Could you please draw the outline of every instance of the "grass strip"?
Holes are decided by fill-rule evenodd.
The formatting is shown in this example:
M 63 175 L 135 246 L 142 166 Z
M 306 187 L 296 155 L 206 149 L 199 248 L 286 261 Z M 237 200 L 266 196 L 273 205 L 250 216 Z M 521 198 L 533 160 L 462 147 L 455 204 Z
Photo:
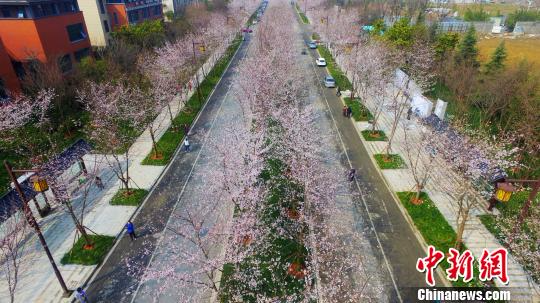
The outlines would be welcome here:
M 130 193 L 126 194 L 126 189 L 120 189 L 113 197 L 110 201 L 111 205 L 134 206 L 138 206 L 142 201 L 145 197 L 147 195 L 148 191 L 144 189 L 129 189 Z
M 328 49 L 323 45 L 319 45 L 317 49 L 321 57 L 325 58 L 327 63 L 327 67 L 330 73 L 335 80 L 337 85 L 342 91 L 347 90 L 352 90 L 352 85 L 347 76 L 343 73 L 334 60 L 334 59 Z
M 110 236 L 100 235 L 89 235 L 94 245 L 92 249 L 84 249 L 85 242 L 84 238 L 80 237 L 74 245 L 73 248 L 69 251 L 62 257 L 61 262 L 64 265 L 69 264 L 92 265 L 99 264 L 103 259 L 113 245 L 114 241 L 114 237 Z
M 299 4 L 295 4 L 295 7 L 297 12 L 301 19 L 304 24 L 308 24 L 310 23 L 308 18 L 307 17 L 301 10 L 298 5 Z
M 300 224 L 298 220 L 284 215 L 283 209 L 297 209 L 303 200 L 303 188 L 295 182 L 284 175 L 285 167 L 282 161 L 275 159 L 269 159 L 260 177 L 262 182 L 266 183 L 269 189 L 267 197 L 262 201 L 264 205 L 261 211 L 260 222 L 268 226 L 270 232 L 259 236 L 251 245 L 255 245 L 255 253 L 236 264 L 227 264 L 223 267 L 221 279 L 220 302 L 244 302 L 259 302 L 263 299 L 271 299 L 277 302 L 284 302 L 284 298 L 288 298 L 287 302 L 304 302 L 302 294 L 305 288 L 305 282 L 303 278 L 293 277 L 288 271 L 292 263 L 305 265 L 306 259 L 309 253 L 306 247 L 300 241 L 282 235 L 278 231 L 284 229 L 297 232 L 306 233 L 306 227 Z M 260 278 L 252 285 L 247 285 L 244 281 L 245 277 L 252 276 L 255 271 Z M 299 299 L 291 301 L 291 296 Z
M 390 155 L 382 154 L 374 154 L 374 157 L 377 163 L 381 169 L 398 169 L 405 168 L 406 166 L 404 161 L 399 154 L 388 154 Z
M 377 130 L 373 131 L 369 129 L 370 130 L 365 130 L 361 131 L 361 133 L 363 137 L 366 141 L 387 141 L 387 138 L 385 133 L 381 130 Z
M 142 162 L 143 165 L 166 165 L 171 159 L 178 146 L 182 141 L 185 135 L 184 131 L 182 127 L 184 124 L 191 125 L 199 112 L 224 73 L 228 65 L 242 41 L 242 38 L 236 38 L 228 48 L 224 55 L 217 62 L 204 80 L 200 84 L 201 100 L 200 102 L 197 90 L 189 99 L 179 114 L 175 117 L 171 126 L 162 136 L 157 142 L 158 150 L 162 157 L 155 160 L 151 151 Z
M 351 99 L 350 97 L 345 97 L 344 100 L 347 106 L 351 107 L 352 111 L 352 115 L 355 121 L 368 121 L 374 118 L 372 115 L 366 107 L 362 104 L 360 99 L 358 98 Z
M 428 245 L 432 245 L 438 250 L 446 254 L 450 248 L 454 247 L 457 235 L 433 202 L 427 194 L 422 192 L 420 196 L 422 203 L 417 205 L 410 202 L 411 198 L 415 197 L 415 192 L 397 192 L 397 196 L 413 221 L 415 226 L 418 230 Z M 456 281 L 451 283 L 456 287 L 482 287 L 482 283 L 478 278 L 478 265 L 475 260 L 474 269 L 474 278 L 466 284 L 461 277 Z M 445 259 L 439 265 L 445 270 L 451 266 Z M 466 247 L 463 243 L 462 250 L 466 250 Z

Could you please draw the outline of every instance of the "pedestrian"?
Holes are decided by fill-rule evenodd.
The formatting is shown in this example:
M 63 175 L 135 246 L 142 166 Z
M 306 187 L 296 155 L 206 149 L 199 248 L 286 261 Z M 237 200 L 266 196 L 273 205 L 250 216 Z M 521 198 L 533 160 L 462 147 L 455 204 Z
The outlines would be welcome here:
M 184 145 L 184 151 L 189 152 L 190 150 L 190 144 L 187 137 L 186 137 L 183 143 Z
M 348 174 L 348 179 L 349 181 L 353 181 L 355 177 L 356 172 L 357 171 L 353 168 L 352 167 Z
M 341 93 L 340 88 L 338 85 L 337 88 L 336 96 L 341 96 Z
M 347 117 L 351 118 L 350 117 L 352 116 L 352 109 L 349 105 L 347 108 Z
M 76 298 L 79 302 L 84 303 L 89 303 L 86 293 L 81 287 L 79 287 L 76 289 L 75 296 Z
M 185 135 L 186 135 L 188 134 L 190 129 L 189 124 L 185 123 L 183 125 L 183 130 Z
M 104 189 L 104 185 L 100 177 L 98 176 L 96 176 L 95 179 L 95 184 L 98 188 L 98 189 L 102 190 Z
M 408 111 L 407 112 L 407 120 L 410 120 L 411 116 L 413 112 L 412 107 L 409 107 Z
M 345 105 L 344 104 L 342 111 L 343 116 L 346 117 L 347 117 L 348 111 L 348 107 Z
M 125 227 L 132 241 L 136 239 L 137 236 L 136 236 L 133 223 L 130 221 L 128 221 Z

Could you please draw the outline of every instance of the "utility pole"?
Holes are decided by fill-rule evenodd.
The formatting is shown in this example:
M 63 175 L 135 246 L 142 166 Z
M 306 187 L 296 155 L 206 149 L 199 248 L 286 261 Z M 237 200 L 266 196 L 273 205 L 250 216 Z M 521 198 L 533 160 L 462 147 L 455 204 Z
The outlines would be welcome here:
M 35 231 L 43 248 L 44 249 L 53 269 L 57 279 L 62 287 L 64 297 L 68 297 L 71 293 L 71 292 L 67 287 L 63 278 L 59 270 L 49 249 L 45 239 L 35 218 L 32 213 L 27 201 L 26 197 L 19 184 L 15 175 L 16 171 L 18 173 L 35 172 L 35 170 L 14 170 L 11 166 L 8 161 L 4 160 L 4 165 L 8 173 L 8 174 L 14 185 L 15 189 L 20 197 L 22 202 L 23 210 L 26 219 L 28 223 Z

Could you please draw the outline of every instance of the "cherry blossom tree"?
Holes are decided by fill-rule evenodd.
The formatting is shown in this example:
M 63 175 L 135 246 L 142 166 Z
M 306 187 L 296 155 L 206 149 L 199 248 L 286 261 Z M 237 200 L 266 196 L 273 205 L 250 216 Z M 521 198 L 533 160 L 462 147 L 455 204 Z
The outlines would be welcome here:
M 143 102 L 140 102 L 142 94 L 140 90 L 134 86 L 130 86 L 121 79 L 112 82 L 96 84 L 92 82 L 88 83 L 87 88 L 83 90 L 78 90 L 78 100 L 84 105 L 92 117 L 87 129 L 87 133 L 89 137 L 99 150 L 105 153 L 105 158 L 109 166 L 121 183 L 126 193 L 130 193 L 129 161 L 131 152 L 130 145 L 134 140 L 135 136 L 142 132 L 146 125 L 147 120 L 146 109 Z
M 21 271 L 22 262 L 25 249 L 25 241 L 28 230 L 28 224 L 24 216 L 14 212 L 15 214 L 11 216 L 0 218 L 1 225 L 0 230 L 0 274 L 7 284 L 10 302 L 15 302 L 15 295 L 18 284 L 19 275 Z

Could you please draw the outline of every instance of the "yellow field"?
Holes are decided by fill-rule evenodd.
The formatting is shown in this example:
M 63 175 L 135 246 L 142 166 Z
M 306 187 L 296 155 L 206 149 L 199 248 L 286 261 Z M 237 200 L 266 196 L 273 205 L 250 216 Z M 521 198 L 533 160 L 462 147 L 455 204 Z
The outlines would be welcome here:
M 521 7 L 515 4 L 497 3 L 493 3 L 491 4 L 457 4 L 452 7 L 455 11 L 458 11 L 460 17 L 462 17 L 467 9 L 470 9 L 474 11 L 480 10 L 481 7 L 483 10 L 493 16 L 497 15 L 500 11 L 500 14 L 506 15 L 519 9 Z
M 507 52 L 507 59 L 506 64 L 509 66 L 514 65 L 524 59 L 533 64 L 540 75 L 540 38 L 523 38 L 518 38 L 512 39 L 508 38 L 504 39 Z M 492 38 L 486 39 L 486 38 L 479 40 L 478 45 L 480 56 L 480 61 L 487 62 L 496 48 L 503 39 L 498 37 L 496 38 Z

